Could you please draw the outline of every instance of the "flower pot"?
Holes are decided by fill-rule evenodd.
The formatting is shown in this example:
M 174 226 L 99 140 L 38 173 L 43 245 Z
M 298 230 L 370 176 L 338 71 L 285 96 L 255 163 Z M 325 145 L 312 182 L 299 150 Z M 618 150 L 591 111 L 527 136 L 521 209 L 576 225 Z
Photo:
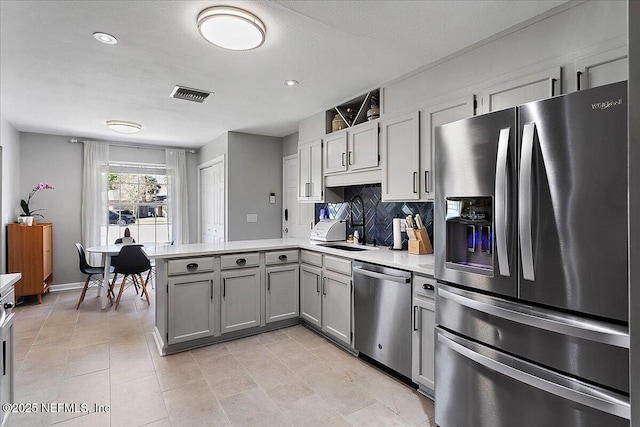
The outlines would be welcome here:
M 27 226 L 31 226 L 33 225 L 34 217 L 32 216 L 25 216 L 21 218 L 25 219 L 24 220 L 24 222 Z

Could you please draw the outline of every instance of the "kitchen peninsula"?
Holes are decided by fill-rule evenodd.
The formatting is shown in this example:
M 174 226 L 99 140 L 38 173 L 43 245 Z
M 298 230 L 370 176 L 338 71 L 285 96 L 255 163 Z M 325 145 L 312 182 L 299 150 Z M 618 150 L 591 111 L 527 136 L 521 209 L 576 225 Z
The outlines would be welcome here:
M 156 318 L 154 336 L 160 354 L 164 355 L 296 324 L 302 320 L 313 325 L 314 316 L 304 315 L 315 297 L 318 305 L 337 303 L 332 297 L 333 283 L 338 296 L 343 302 L 346 332 L 318 321 L 318 331 L 347 349 L 353 349 L 352 330 L 352 304 L 351 262 L 357 260 L 405 270 L 426 277 L 433 277 L 433 255 L 412 255 L 405 251 L 393 251 L 386 247 L 358 246 L 366 250 L 354 251 L 326 247 L 305 239 L 286 238 L 183 245 L 158 247 L 148 255 L 156 259 Z M 314 271 L 318 272 L 307 285 L 305 278 Z M 343 282 L 345 289 L 337 289 Z

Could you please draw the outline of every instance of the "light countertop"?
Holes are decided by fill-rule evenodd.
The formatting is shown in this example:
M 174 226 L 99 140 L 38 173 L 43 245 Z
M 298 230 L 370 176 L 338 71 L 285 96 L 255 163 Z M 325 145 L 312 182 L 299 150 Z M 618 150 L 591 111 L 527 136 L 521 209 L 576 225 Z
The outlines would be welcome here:
M 193 256 L 215 255 L 227 253 L 239 253 L 257 251 L 264 251 L 301 248 L 360 261 L 373 263 L 406 270 L 433 276 L 434 270 L 434 254 L 422 255 L 413 255 L 405 251 L 395 251 L 383 246 L 374 247 L 366 246 L 369 250 L 361 251 L 348 251 L 320 246 L 321 242 L 314 242 L 306 238 L 282 238 L 278 239 L 251 240 L 227 242 L 159 246 L 147 251 L 149 257 L 160 259 Z
M 21 279 L 21 273 L 14 273 L 10 274 L 0 274 L 0 292 L 4 294 L 4 291 L 5 287 L 13 285 L 19 280 Z

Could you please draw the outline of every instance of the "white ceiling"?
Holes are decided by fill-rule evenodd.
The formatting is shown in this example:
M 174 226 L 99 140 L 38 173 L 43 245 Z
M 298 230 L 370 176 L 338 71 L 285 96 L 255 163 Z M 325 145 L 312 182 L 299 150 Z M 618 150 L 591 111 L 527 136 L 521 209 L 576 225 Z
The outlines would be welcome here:
M 529 1 L 231 1 L 23 1 L 1 0 L 0 5 L 0 114 L 19 131 L 198 148 L 228 130 L 282 137 L 297 131 L 298 121 L 437 60 L 565 2 L 561 0 Z M 257 50 L 242 52 L 225 51 L 206 42 L 197 32 L 196 17 L 201 10 L 222 3 L 246 9 L 261 17 L 267 28 L 267 42 Z M 168 97 L 175 84 L 216 92 L 202 105 Z M 142 133 L 124 136 L 105 127 L 106 120 L 134 121 L 143 125 Z M 117 45 L 100 44 L 91 35 L 97 31 L 110 33 L 118 39 Z M 291 88 L 284 86 L 285 79 L 297 79 L 301 84 Z

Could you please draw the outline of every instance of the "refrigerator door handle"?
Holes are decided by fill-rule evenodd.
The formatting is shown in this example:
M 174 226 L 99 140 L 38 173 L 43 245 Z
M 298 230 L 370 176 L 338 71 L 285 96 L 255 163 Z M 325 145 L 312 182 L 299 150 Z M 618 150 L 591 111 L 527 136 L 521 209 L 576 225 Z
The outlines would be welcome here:
M 507 196 L 508 184 L 507 168 L 510 128 L 505 128 L 500 130 L 496 168 L 495 187 L 495 205 L 496 213 L 495 217 L 496 229 L 496 246 L 500 275 L 510 277 L 509 257 L 507 251 L 507 242 L 508 200 Z
M 603 390 L 586 387 L 573 388 L 569 384 L 565 384 L 565 377 L 558 374 L 550 373 L 557 378 L 558 382 L 547 380 L 527 371 L 511 366 L 507 361 L 512 357 L 504 355 L 506 360 L 497 360 L 479 353 L 439 333 L 437 335 L 438 342 L 465 357 L 491 370 L 540 390 L 547 392 L 568 400 L 626 419 L 630 419 L 630 406 L 628 402 Z
M 535 281 L 534 269 L 533 246 L 532 223 L 532 191 L 533 183 L 532 170 L 535 123 L 526 123 L 524 127 L 522 141 L 522 150 L 520 162 L 518 216 L 519 214 L 519 230 L 522 264 L 522 270 L 523 278 L 531 281 Z
M 480 296 L 467 291 L 450 288 L 442 285 L 437 288 L 437 297 L 446 299 L 479 312 L 529 326 L 558 333 L 564 335 L 579 338 L 623 348 L 629 348 L 630 344 L 628 329 L 621 326 L 616 326 L 595 320 L 589 320 L 567 315 L 563 316 L 549 310 L 522 305 L 484 295 Z

